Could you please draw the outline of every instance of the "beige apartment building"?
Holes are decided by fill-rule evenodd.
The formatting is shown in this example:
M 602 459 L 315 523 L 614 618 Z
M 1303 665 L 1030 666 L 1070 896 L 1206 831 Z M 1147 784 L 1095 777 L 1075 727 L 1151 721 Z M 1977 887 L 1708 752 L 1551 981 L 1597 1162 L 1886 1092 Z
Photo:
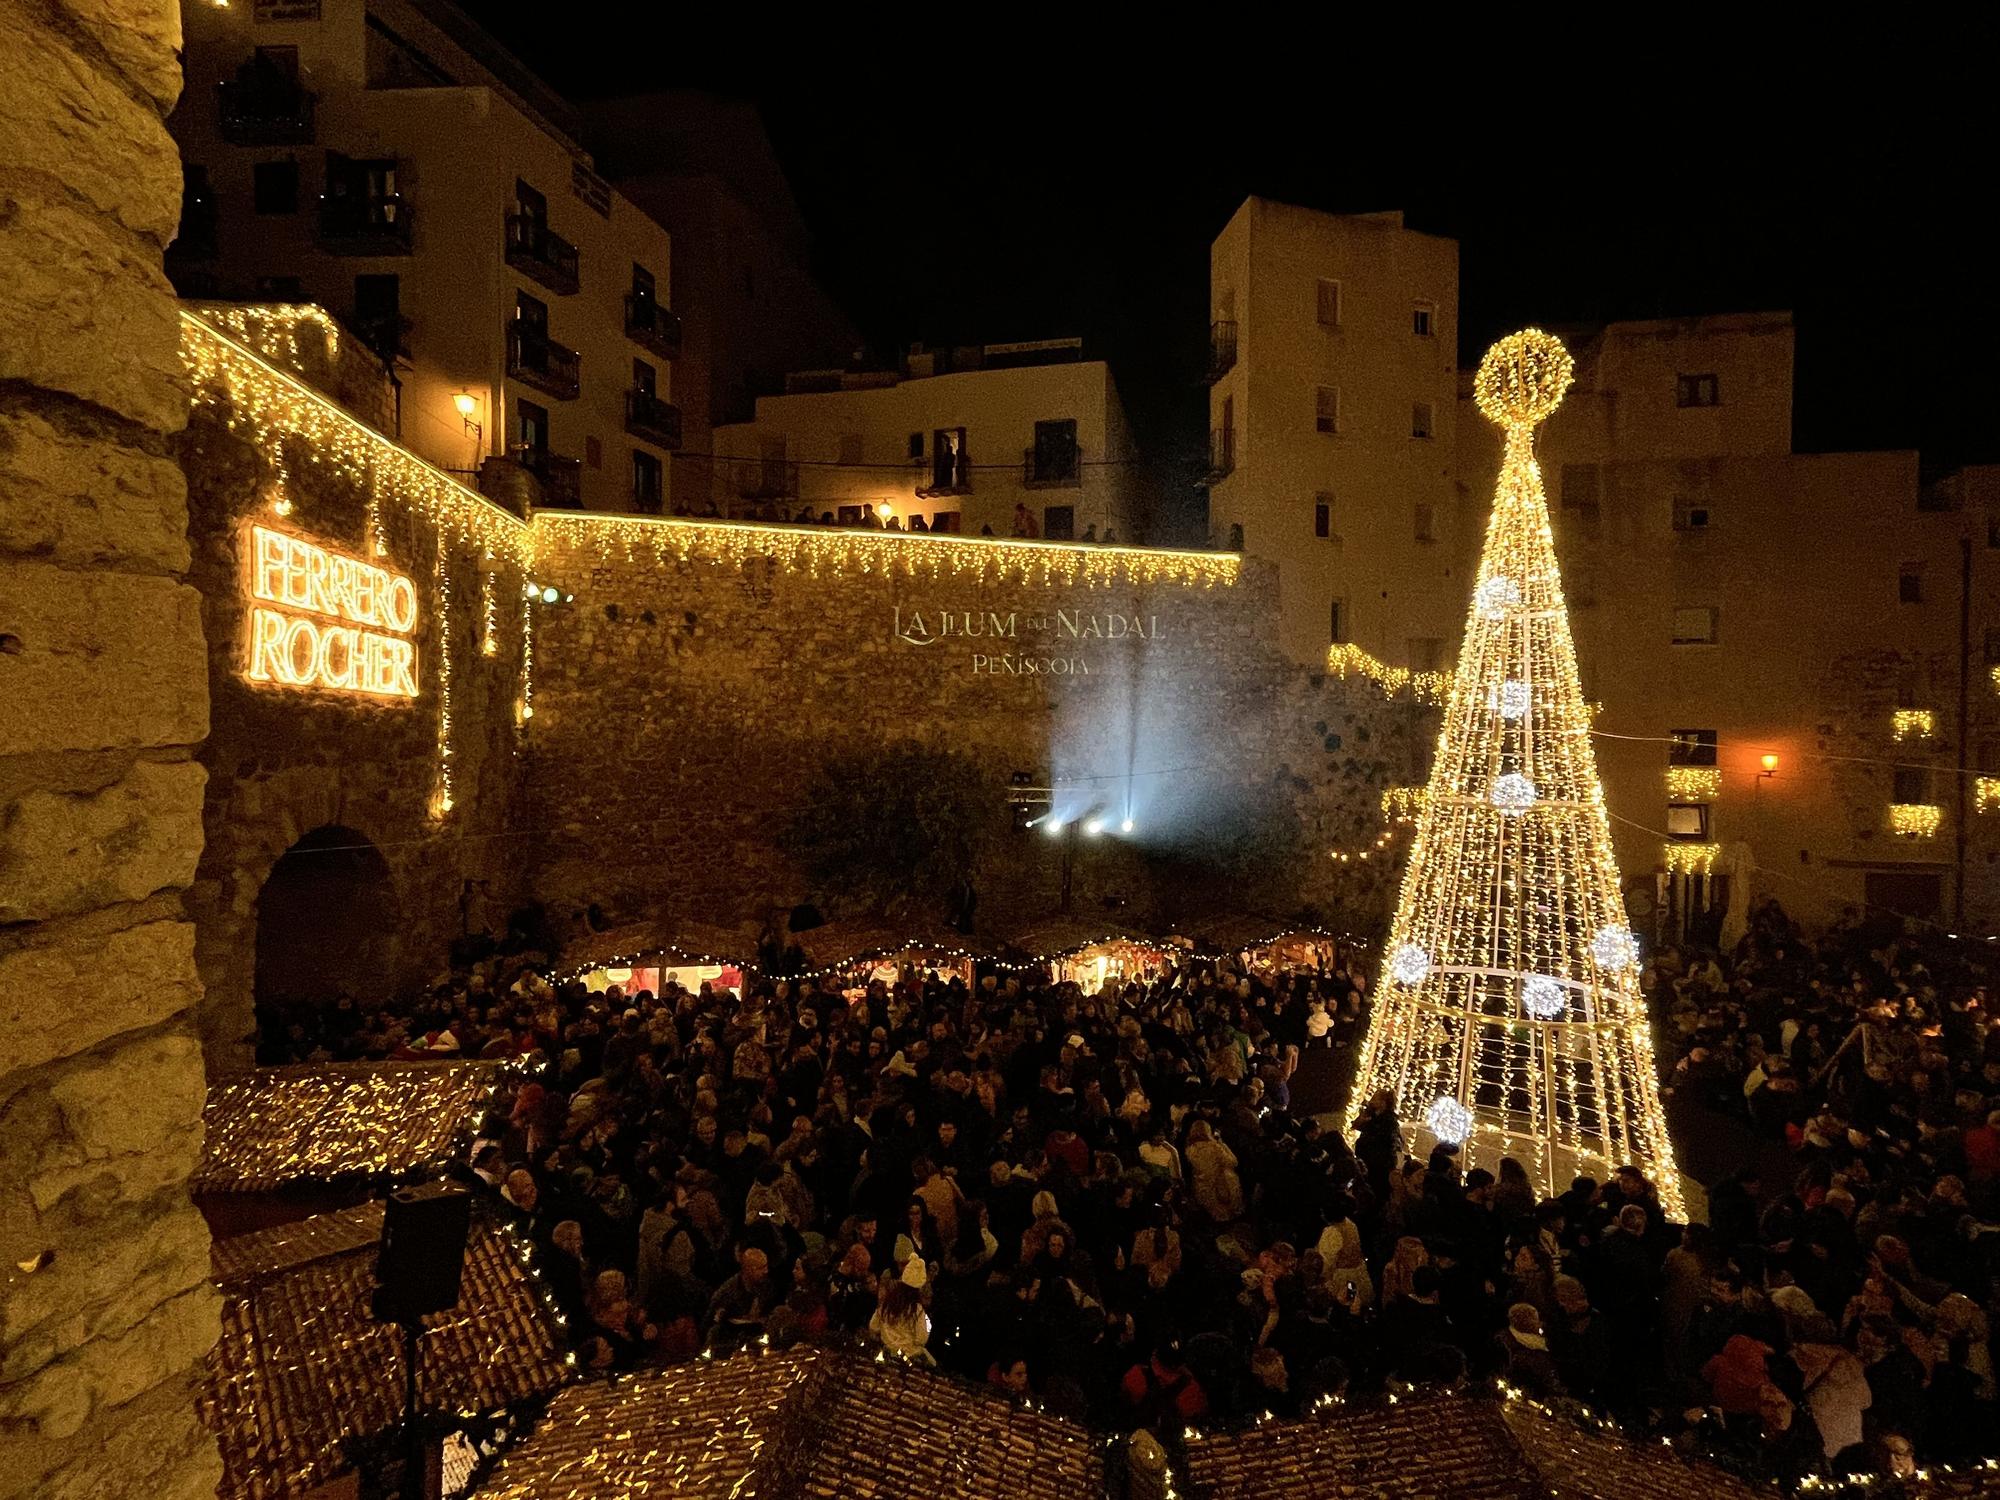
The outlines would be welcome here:
M 1116 385 L 1105 362 L 1083 359 L 1080 339 L 910 352 L 897 372 L 808 371 L 786 377 L 786 394 L 757 399 L 755 421 L 716 427 L 718 511 L 763 519 L 833 519 L 849 524 L 892 523 L 904 529 L 1011 536 L 1022 508 L 1042 538 L 1135 542 L 1135 451 Z
M 181 232 L 167 263 L 183 296 L 320 303 L 392 362 L 399 380 L 399 436 L 424 459 L 462 474 L 483 470 L 485 487 L 509 499 L 606 511 L 667 509 L 672 455 L 682 442 L 671 377 L 681 332 L 670 306 L 670 236 L 594 172 L 568 107 L 450 5 L 431 0 L 321 0 L 223 5 L 185 4 L 186 87 L 169 123 L 183 155 L 186 184 Z
M 1353 642 L 1390 664 L 1427 670 L 1446 662 L 1463 614 L 1466 517 L 1476 528 L 1482 512 L 1460 506 L 1453 461 L 1457 403 L 1457 243 L 1405 228 L 1400 213 L 1333 216 L 1253 197 L 1238 209 L 1211 248 L 1210 524 L 1216 541 L 1277 564 L 1284 649 L 1301 663 L 1322 664 L 1330 642 Z
M 1597 749 L 1621 865 L 1641 924 L 1656 932 L 1717 931 L 1730 898 L 1774 896 L 1798 914 L 1824 920 L 1849 905 L 1916 914 L 1983 936 L 2000 928 L 2000 467 L 1928 475 L 1914 452 L 1794 453 L 1792 442 L 1794 330 L 1788 313 L 1631 322 L 1562 332 L 1577 360 L 1577 384 L 1539 438 L 1585 693 L 1600 704 Z M 1330 642 L 1352 643 L 1393 667 L 1451 666 L 1499 462 L 1498 431 L 1479 417 L 1455 365 L 1456 246 L 1406 229 L 1397 214 L 1335 216 L 1251 198 L 1212 245 L 1211 528 L 1279 567 L 1285 646 L 1303 661 L 1323 661 Z
M 1597 752 L 1623 871 L 1641 883 L 1650 870 L 1666 930 L 1713 929 L 1736 882 L 1815 919 L 1861 903 L 1989 933 L 2000 927 L 2000 785 L 2000 727 L 2000 470 L 1969 469 L 1935 479 L 1922 474 L 1916 452 L 1794 453 L 1791 443 L 1794 331 L 1789 313 L 1618 323 L 1565 335 L 1577 360 L 1577 386 L 1544 430 L 1541 452 L 1585 692 L 1599 703 Z M 1499 464 L 1495 429 L 1477 420 L 1467 392 L 1460 417 L 1460 473 L 1473 493 Z

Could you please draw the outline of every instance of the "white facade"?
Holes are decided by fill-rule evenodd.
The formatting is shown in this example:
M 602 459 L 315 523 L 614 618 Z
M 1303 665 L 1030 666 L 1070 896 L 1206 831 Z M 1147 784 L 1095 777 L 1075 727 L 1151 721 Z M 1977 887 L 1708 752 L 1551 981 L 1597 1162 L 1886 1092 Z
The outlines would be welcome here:
M 759 398 L 754 421 L 715 428 L 717 506 L 739 516 L 863 522 L 866 512 L 904 527 L 1012 536 L 1023 509 L 1040 537 L 1134 541 L 1135 454 L 1125 415 L 1108 366 L 1100 361 L 1075 361 L 901 376 L 892 373 L 793 377 L 792 385 L 826 383 L 837 387 Z

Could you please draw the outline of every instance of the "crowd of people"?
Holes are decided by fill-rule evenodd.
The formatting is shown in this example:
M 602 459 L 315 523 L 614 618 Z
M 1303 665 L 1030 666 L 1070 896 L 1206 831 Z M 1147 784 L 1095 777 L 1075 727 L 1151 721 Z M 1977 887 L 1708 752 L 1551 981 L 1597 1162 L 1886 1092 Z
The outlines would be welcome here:
M 1416 1156 L 1420 1133 L 1385 1096 L 1340 1122 L 1292 1109 L 1292 1082 L 1314 1048 L 1350 1059 L 1367 1020 L 1363 965 L 1287 970 L 1201 962 L 1089 992 L 1039 970 L 986 972 L 972 983 L 906 968 L 895 980 L 754 979 L 742 990 L 592 991 L 490 959 L 403 1010 L 342 1005 L 297 1018 L 286 1034 L 296 1056 L 533 1056 L 546 1064 L 512 1092 L 472 1163 L 535 1240 L 587 1367 L 601 1370 L 791 1339 L 858 1340 L 1109 1427 L 1179 1428 L 1308 1409 L 1322 1395 L 1498 1378 L 1536 1398 L 1580 1401 L 1639 1433 L 1666 1435 L 1761 1478 L 1908 1470 L 1993 1449 L 1995 1260 L 1988 1228 L 2000 1212 L 2000 1054 L 1982 974 L 1951 950 L 1842 927 L 1810 940 L 1767 905 L 1729 956 L 1661 949 L 1646 968 L 1677 1118 L 1753 1142 L 1752 1162 L 1708 1193 L 1707 1224 L 1669 1223 L 1653 1185 L 1632 1166 L 1545 1198 L 1513 1159 L 1467 1170 L 1449 1146 Z

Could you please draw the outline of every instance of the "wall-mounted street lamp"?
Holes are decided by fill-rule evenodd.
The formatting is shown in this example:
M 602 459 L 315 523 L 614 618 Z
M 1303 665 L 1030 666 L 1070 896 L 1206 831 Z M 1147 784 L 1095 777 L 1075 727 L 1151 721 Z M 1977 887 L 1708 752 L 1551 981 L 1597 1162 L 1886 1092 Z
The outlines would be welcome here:
M 474 418 L 479 408 L 478 398 L 468 390 L 462 390 L 453 396 L 453 404 L 462 420 L 464 431 L 474 437 L 476 441 L 483 443 L 483 424 Z
M 1761 758 L 1761 779 L 1769 779 L 1775 776 L 1779 762 L 1779 757 L 1773 753 L 1766 753 Z

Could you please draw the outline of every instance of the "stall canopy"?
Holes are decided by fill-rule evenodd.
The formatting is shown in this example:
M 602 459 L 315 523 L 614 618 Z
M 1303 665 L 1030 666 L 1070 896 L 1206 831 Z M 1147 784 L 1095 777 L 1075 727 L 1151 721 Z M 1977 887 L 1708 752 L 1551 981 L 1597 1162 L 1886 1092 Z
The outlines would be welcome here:
M 578 938 L 565 945 L 557 978 L 575 978 L 606 968 L 664 964 L 667 968 L 695 966 L 751 967 L 757 944 L 739 930 L 703 923 L 683 921 L 667 923 L 652 921 L 623 924 Z
M 821 972 L 859 965 L 872 959 L 886 965 L 906 962 L 953 967 L 987 955 L 988 951 L 974 937 L 920 924 L 889 925 L 873 919 L 838 920 L 789 936 L 804 955 L 808 971 Z

